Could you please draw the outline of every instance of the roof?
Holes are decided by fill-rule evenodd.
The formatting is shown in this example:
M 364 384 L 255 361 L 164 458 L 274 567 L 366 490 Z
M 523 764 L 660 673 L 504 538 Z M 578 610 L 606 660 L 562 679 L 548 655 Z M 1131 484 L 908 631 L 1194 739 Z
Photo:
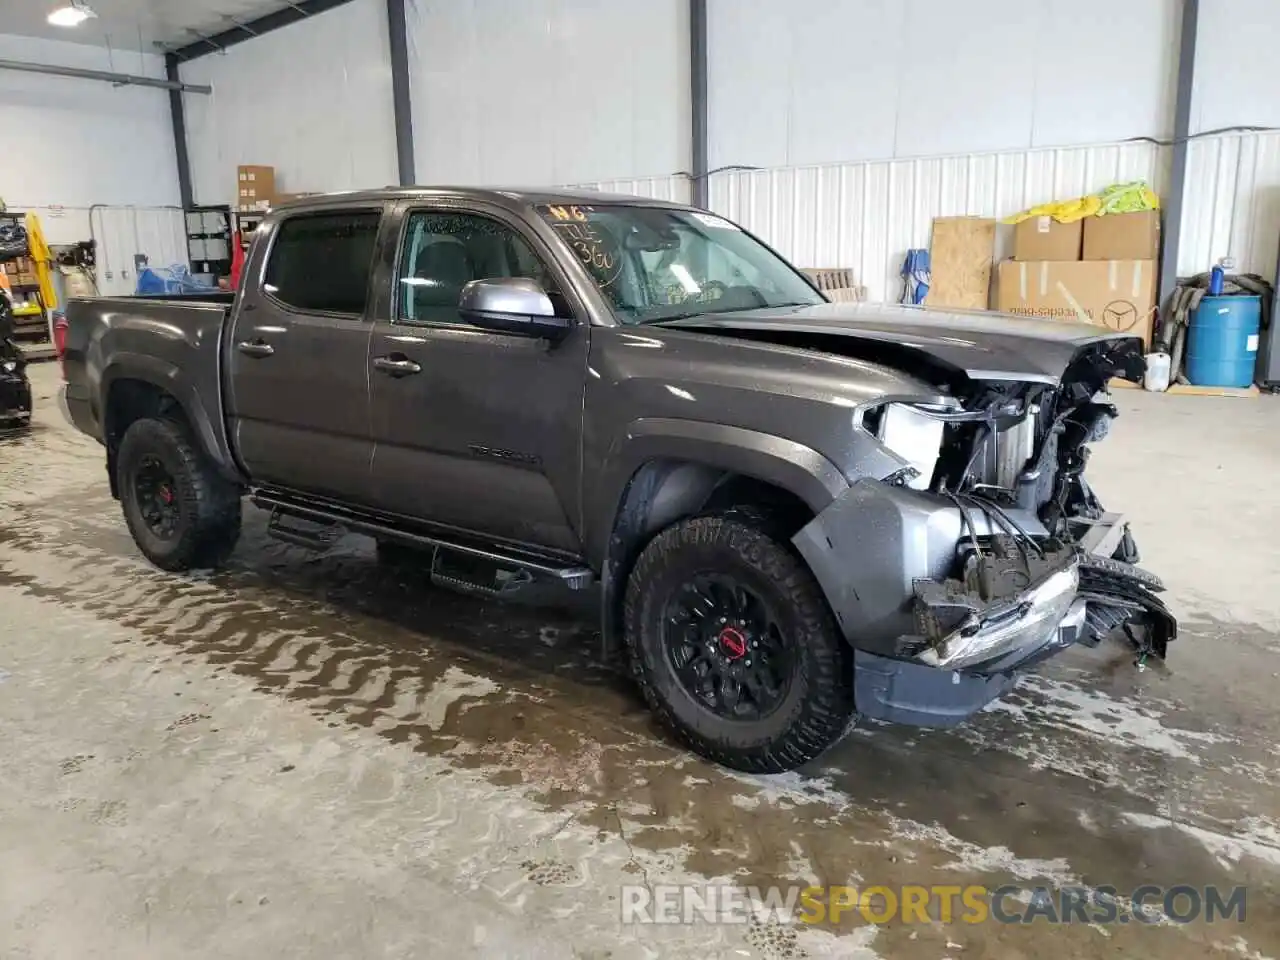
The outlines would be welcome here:
M 320 194 L 297 199 L 280 205 L 285 208 L 321 202 L 361 203 L 394 201 L 404 199 L 451 198 L 485 200 L 509 206 L 514 205 L 614 203 L 688 209 L 688 205 L 662 200 L 631 195 L 600 192 L 583 189 L 429 186 L 389 186 L 379 189 Z

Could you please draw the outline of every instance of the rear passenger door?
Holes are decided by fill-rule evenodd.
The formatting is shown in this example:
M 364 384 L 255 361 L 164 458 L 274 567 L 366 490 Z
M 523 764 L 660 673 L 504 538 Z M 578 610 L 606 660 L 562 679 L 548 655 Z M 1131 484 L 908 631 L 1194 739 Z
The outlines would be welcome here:
M 372 444 L 369 433 L 368 347 L 371 327 L 369 312 L 370 277 L 383 209 L 379 205 L 300 212 L 274 224 L 271 234 L 259 241 L 249 265 L 228 351 L 228 413 L 238 455 L 253 482 L 359 503 L 367 498 Z

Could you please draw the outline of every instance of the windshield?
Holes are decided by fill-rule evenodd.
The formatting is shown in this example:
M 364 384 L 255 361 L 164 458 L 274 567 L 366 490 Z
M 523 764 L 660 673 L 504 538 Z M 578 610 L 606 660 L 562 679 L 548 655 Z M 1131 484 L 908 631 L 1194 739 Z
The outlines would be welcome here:
M 712 313 L 823 303 L 823 298 L 790 265 L 731 223 L 709 213 L 652 207 L 598 204 L 594 205 L 542 205 L 537 210 L 575 254 L 624 324 L 638 324 Z

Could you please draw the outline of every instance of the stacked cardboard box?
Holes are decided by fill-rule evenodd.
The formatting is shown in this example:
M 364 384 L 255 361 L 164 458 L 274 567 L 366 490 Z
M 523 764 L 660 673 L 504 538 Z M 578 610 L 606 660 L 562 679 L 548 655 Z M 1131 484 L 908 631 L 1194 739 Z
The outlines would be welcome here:
M 275 168 L 267 165 L 240 165 L 237 170 L 237 191 L 235 204 L 239 210 L 266 210 L 276 201 Z
M 4 271 L 13 285 L 33 285 L 39 282 L 35 262 L 29 257 L 16 257 L 4 263 Z
M 1087 218 L 1072 224 L 1060 224 L 1048 218 L 1031 218 L 1016 226 L 1014 238 L 1014 258 L 999 265 L 997 280 L 997 307 L 1000 311 L 1024 316 L 1066 320 L 1080 320 L 1139 335 L 1149 345 L 1156 314 L 1157 277 L 1156 269 L 1159 246 L 1159 211 L 1147 211 Z

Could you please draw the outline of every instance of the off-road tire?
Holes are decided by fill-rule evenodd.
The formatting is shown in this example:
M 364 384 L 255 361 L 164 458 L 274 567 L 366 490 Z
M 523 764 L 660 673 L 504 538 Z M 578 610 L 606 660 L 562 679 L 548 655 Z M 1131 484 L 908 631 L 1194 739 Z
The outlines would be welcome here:
M 176 420 L 164 418 L 143 418 L 130 425 L 121 441 L 117 457 L 117 477 L 123 513 L 131 534 L 142 553 L 154 564 L 164 570 L 173 571 L 222 566 L 235 548 L 241 529 L 241 489 L 219 474 L 197 446 L 186 425 Z M 172 478 L 175 497 L 179 505 L 179 520 L 174 536 L 166 540 L 152 533 L 143 519 L 137 501 L 134 474 L 139 463 L 147 456 L 158 459 Z
M 768 523 L 740 510 L 679 521 L 655 537 L 643 550 L 629 578 L 624 603 L 624 630 L 632 672 L 648 704 L 663 724 L 696 753 L 729 767 L 753 773 L 785 772 L 815 758 L 843 736 L 853 715 L 852 656 L 816 581 L 801 558 L 783 542 L 764 531 Z M 678 680 L 664 648 L 661 625 L 667 600 L 685 579 L 704 571 L 728 571 L 747 580 L 772 605 L 794 639 L 790 690 L 775 711 L 760 719 L 746 721 L 718 716 L 693 697 Z

